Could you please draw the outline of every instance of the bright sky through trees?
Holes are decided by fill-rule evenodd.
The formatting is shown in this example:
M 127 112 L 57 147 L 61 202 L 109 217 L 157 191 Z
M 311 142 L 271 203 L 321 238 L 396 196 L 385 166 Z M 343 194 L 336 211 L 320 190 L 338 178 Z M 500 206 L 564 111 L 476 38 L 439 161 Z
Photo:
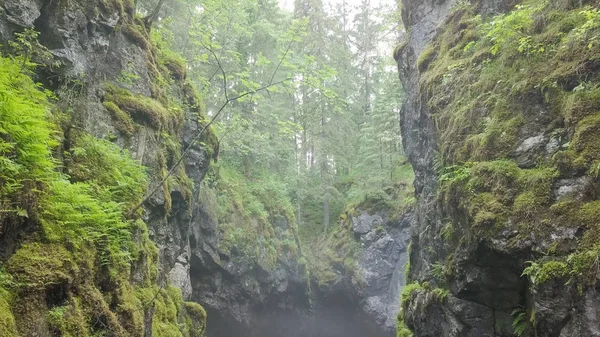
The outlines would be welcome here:
M 294 0 L 279 0 L 280 7 L 291 11 L 293 8 Z M 371 0 L 370 3 L 372 6 L 383 5 L 393 4 L 393 0 Z M 360 5 L 363 0 L 344 0 L 346 1 L 347 4 L 354 7 Z M 324 2 L 331 5 L 339 3 L 342 3 L 343 0 L 328 0 L 330 1 L 326 1 Z

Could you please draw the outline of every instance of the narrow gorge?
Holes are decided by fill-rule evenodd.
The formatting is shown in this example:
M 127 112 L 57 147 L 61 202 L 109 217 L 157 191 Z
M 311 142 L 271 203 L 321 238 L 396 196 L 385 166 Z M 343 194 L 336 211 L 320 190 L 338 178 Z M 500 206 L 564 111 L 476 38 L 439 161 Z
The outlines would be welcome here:
M 0 337 L 153 337 L 600 337 L 600 141 L 600 0 L 0 0 Z

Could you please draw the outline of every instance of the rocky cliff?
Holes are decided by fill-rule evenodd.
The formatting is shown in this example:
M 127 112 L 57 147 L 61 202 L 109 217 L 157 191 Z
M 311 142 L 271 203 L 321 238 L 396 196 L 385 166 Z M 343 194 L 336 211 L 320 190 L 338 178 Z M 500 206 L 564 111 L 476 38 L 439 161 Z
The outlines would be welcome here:
M 324 270 L 313 270 L 315 307 L 317 317 L 329 317 L 333 314 L 339 315 L 333 326 L 345 326 L 343 336 L 394 336 L 396 329 L 396 316 L 400 306 L 400 294 L 405 284 L 405 269 L 408 253 L 409 229 L 412 213 L 406 212 L 399 216 L 393 215 L 385 208 L 377 210 L 366 205 L 362 205 L 342 216 L 337 230 L 327 244 L 332 250 L 325 249 L 317 256 L 327 262 Z M 330 328 L 333 332 L 328 333 L 327 329 L 311 334 L 317 336 L 337 336 L 341 334 Z M 328 326 L 327 322 L 322 322 L 322 326 Z
M 85 220 L 93 229 L 106 225 L 102 217 L 93 217 L 79 199 L 54 201 L 61 193 L 55 186 L 41 184 L 51 200 L 28 213 L 27 226 L 19 226 L 20 217 L 4 217 L 0 239 L 2 243 L 2 262 L 11 281 L 5 285 L 11 296 L 3 314 L 14 317 L 16 329 L 1 330 L 5 336 L 96 335 L 147 336 L 171 333 L 188 336 L 202 335 L 207 315 L 199 305 L 182 300 L 189 299 L 189 225 L 195 217 L 190 205 L 194 203 L 194 195 L 211 159 L 218 150 L 210 129 L 197 139 L 193 139 L 206 124 L 201 102 L 190 83 L 185 80 L 185 65 L 177 56 L 157 46 L 150 36 L 148 25 L 134 15 L 132 1 L 86 1 L 3 1 L 0 8 L 0 39 L 5 47 L 3 54 L 16 60 L 39 63 L 29 74 L 52 94 L 47 118 L 58 126 L 59 145 L 50 148 L 68 187 L 88 185 L 91 200 L 120 203 L 122 215 L 118 221 L 124 225 L 118 229 L 106 222 L 109 232 L 87 238 L 86 233 L 66 232 L 64 238 L 52 239 L 50 234 L 70 222 L 83 226 Z M 44 218 L 56 205 L 68 205 L 75 208 L 75 213 L 65 213 L 64 222 Z M 117 251 L 104 252 L 104 246 L 117 236 L 116 230 L 120 231 L 125 241 L 118 243 L 127 260 L 121 261 Z M 175 168 L 169 178 L 167 173 L 188 146 L 185 166 Z M 158 189 L 143 205 L 143 211 L 130 212 L 146 193 Z M 179 272 L 188 275 L 187 281 L 181 284 L 167 281 Z M 137 183 L 143 184 L 133 194 L 126 190 Z M 112 211 L 101 203 L 98 210 L 105 214 Z M 138 175 L 129 177 L 129 170 L 140 170 Z M 44 270 L 53 264 L 58 262 L 57 270 Z M 130 168 L 119 166 L 122 162 L 129 163 Z M 147 169 L 135 168 L 142 163 Z M 82 213 L 84 220 L 74 217 Z
M 399 336 L 568 336 L 599 336 L 597 281 L 598 277 L 599 174 L 600 152 L 597 145 L 599 95 L 598 24 L 598 1 L 461 1 L 443 0 L 421 1 L 403 0 L 402 18 L 408 32 L 407 40 L 395 50 L 401 80 L 409 96 L 401 111 L 403 144 L 415 170 L 417 203 L 413 223 L 408 286 L 403 293 Z

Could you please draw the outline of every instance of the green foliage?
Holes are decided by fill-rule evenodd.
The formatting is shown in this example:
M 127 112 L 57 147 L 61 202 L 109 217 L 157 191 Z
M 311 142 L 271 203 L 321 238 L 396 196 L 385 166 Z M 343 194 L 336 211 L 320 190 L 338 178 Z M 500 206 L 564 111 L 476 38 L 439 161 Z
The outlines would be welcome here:
M 452 210 L 452 220 L 468 220 L 472 226 L 470 234 L 482 239 L 489 239 L 501 228 L 511 227 L 519 234 L 508 245 L 515 245 L 532 233 L 538 238 L 549 238 L 557 226 L 576 228 L 585 223 L 586 231 L 575 252 L 559 252 L 555 245 L 553 252 L 558 255 L 551 261 L 542 259 L 527 267 L 524 272 L 538 284 L 554 279 L 575 280 L 580 287 L 594 282 L 589 271 L 596 267 L 598 232 L 594 213 L 587 213 L 593 206 L 578 200 L 555 200 L 554 190 L 557 179 L 580 177 L 587 174 L 595 178 L 598 158 L 598 104 L 597 76 L 590 67 L 597 54 L 598 16 L 596 8 L 574 8 L 573 4 L 558 12 L 554 3 L 539 0 L 526 2 L 507 13 L 489 18 L 478 17 L 472 7 L 464 6 L 453 13 L 425 55 L 435 55 L 422 74 L 420 84 L 439 129 L 441 149 L 436 165 L 440 183 L 440 196 L 447 210 Z M 539 156 L 537 168 L 521 168 L 513 158 L 525 135 L 537 122 L 534 116 L 539 116 L 539 108 L 548 112 L 546 135 L 553 137 L 565 146 L 550 159 Z M 564 120 L 564 125 L 553 124 L 552 120 Z M 531 102 L 540 102 L 534 109 Z
M 163 27 L 161 30 L 153 31 L 152 40 L 157 49 L 158 55 L 157 61 L 160 66 L 165 67 L 173 79 L 180 81 L 185 79 L 187 74 L 187 68 L 186 59 L 172 50 L 173 33 Z
M 452 222 L 448 222 L 442 228 L 440 232 L 441 237 L 447 242 L 451 242 L 450 241 L 453 237 L 455 233 L 455 229 L 453 224 Z
M 184 302 L 184 306 L 189 318 L 186 322 L 188 329 L 190 333 L 190 337 L 203 337 L 206 326 L 206 322 L 207 316 L 206 312 L 202 306 L 197 303 L 193 302 Z
M 528 322 L 526 316 L 527 316 L 527 312 L 522 308 L 517 308 L 510 314 L 513 318 L 512 326 L 515 336 L 519 337 L 523 336 L 528 326 Z
M 29 235 L 0 271 L 0 335 L 5 336 L 29 335 L 45 326 L 49 327 L 49 333 L 64 336 L 90 336 L 107 335 L 123 337 L 143 334 L 143 310 L 153 296 L 142 296 L 155 290 L 158 276 L 158 249 L 149 239 L 146 225 L 140 220 L 125 220 L 124 215 L 132 205 L 140 201 L 147 188 L 147 176 L 144 168 L 116 145 L 90 136 L 80 131 L 71 130 L 69 137 L 69 151 L 62 154 L 61 172 L 57 171 L 60 163 L 51 156 L 60 134 L 49 120 L 55 118 L 50 113 L 46 95 L 25 75 L 15 60 L 0 57 L 0 84 L 2 95 L 0 131 L 3 164 L 0 169 L 3 184 L 1 204 L 4 209 L 0 216 L 27 217 L 41 227 L 41 234 Z M 170 289 L 156 298 L 157 314 L 153 322 L 155 335 L 186 336 L 202 334 L 205 324 L 201 317 L 191 318 L 184 310 L 181 295 Z M 130 283 L 133 263 L 142 277 L 139 291 L 135 291 Z M 61 305 L 47 309 L 47 296 L 55 296 L 60 286 Z M 195 329 L 192 335 L 185 323 L 188 319 Z M 93 322 L 103 322 L 101 327 Z
M 44 46 L 39 43 L 38 40 L 39 33 L 33 28 L 28 28 L 20 32 L 15 33 L 14 40 L 8 41 L 8 45 L 11 57 L 15 62 L 20 65 L 21 70 L 25 72 L 29 72 L 40 66 L 47 67 L 58 67 L 61 63 L 60 61 L 56 61 L 51 52 Z
M 82 311 L 79 299 L 73 298 L 68 305 L 54 307 L 48 311 L 47 316 L 48 325 L 54 333 L 59 332 L 63 336 L 68 337 L 85 336 L 89 336 L 88 330 L 86 326 L 84 314 Z
M 450 293 L 451 292 L 447 289 L 439 288 L 434 288 L 431 292 L 433 296 L 433 298 L 437 300 L 438 301 L 444 301 Z
M 444 271 L 445 269 L 444 263 L 438 262 L 431 265 L 431 273 L 432 275 L 435 279 L 438 284 L 443 285 L 446 283 Z
M 56 140 L 54 127 L 49 121 L 49 106 L 46 101 L 48 96 L 25 74 L 16 62 L 8 58 L 0 57 L 0 187 L 0 219 L 6 215 L 19 216 L 31 216 L 35 210 L 37 202 L 46 182 L 56 177 L 54 170 L 55 164 L 50 155 L 50 150 L 58 144 Z
M 401 301 L 403 305 L 404 306 L 411 298 L 415 292 L 422 290 L 424 290 L 424 288 L 420 283 L 416 282 L 405 285 L 404 287 L 403 287 L 401 295 Z
M 11 302 L 13 298 L 12 294 L 1 286 L 0 287 L 0 335 L 8 337 L 15 337 L 19 336 L 17 330 L 16 321 L 11 309 Z M 4 273 L 0 270 L 0 277 L 6 277 Z
M 51 183 L 49 187 L 52 192 L 44 200 L 42 205 L 43 209 L 40 216 L 44 229 L 45 236 L 52 242 L 67 242 L 79 248 L 92 242 L 100 246 L 106 256 L 102 257 L 103 263 L 110 263 L 109 257 L 117 257 L 123 262 L 128 261 L 130 246 L 132 242 L 130 224 L 122 219 L 123 208 L 115 201 L 103 201 L 94 197 L 95 194 L 91 186 L 83 183 L 70 183 L 64 180 L 60 180 Z
M 140 201 L 148 186 L 148 181 L 146 175 L 146 169 L 137 162 L 133 160 L 127 150 L 123 150 L 116 145 L 107 141 L 97 139 L 89 135 L 83 135 L 77 137 L 68 154 L 67 167 L 71 179 L 78 182 L 85 182 L 93 186 L 100 198 L 106 200 L 112 200 L 122 204 L 123 211 Z
M 398 315 L 397 322 L 397 337 L 413 337 L 413 333 L 406 325 L 402 316 L 402 312 L 401 311 Z
M 360 246 L 359 241 L 355 240 L 352 225 L 352 217 L 355 216 L 354 211 L 348 210 L 340 216 L 337 224 L 337 228 L 330 234 L 315 242 L 303 243 L 303 253 L 306 257 L 311 278 L 321 287 L 327 287 L 344 277 L 348 277 L 353 283 L 364 287 L 364 276 L 360 274 L 356 267 L 360 252 Z
M 565 262 L 559 261 L 548 261 L 541 264 L 534 262 L 529 262 L 529 266 L 523 270 L 523 275 L 528 277 L 533 287 L 535 287 L 546 282 L 550 280 L 556 279 L 563 278 L 569 275 L 569 270 L 568 266 Z
M 135 125 L 130 115 L 125 112 L 118 107 L 115 103 L 106 100 L 103 104 L 106 109 L 110 112 L 112 118 L 115 123 L 115 128 L 121 132 L 125 135 L 132 136 L 135 131 Z
M 203 199 L 212 205 L 211 213 L 218 219 L 221 239 L 219 249 L 223 252 L 248 262 L 255 261 L 265 268 L 270 269 L 274 267 L 279 257 L 287 255 L 297 256 L 299 248 L 296 241 L 297 233 L 294 210 L 288 196 L 287 184 L 274 179 L 265 171 L 250 178 L 246 177 L 234 168 L 224 163 L 215 166 L 214 176 L 209 179 L 214 180 L 214 185 L 204 185 Z
M 543 8 L 548 3 L 544 0 L 541 5 L 536 6 L 528 5 L 517 5 L 515 9 L 507 14 L 496 16 L 493 20 L 486 24 L 483 33 L 485 40 L 488 40 L 491 45 L 490 51 L 492 55 L 496 55 L 500 50 L 501 46 L 506 45 L 508 41 L 518 40 L 518 50 L 521 52 L 529 52 L 531 47 L 531 36 L 523 36 L 523 32 L 527 30 L 533 23 L 534 14 Z M 539 51 L 543 52 L 543 47 L 540 47 Z

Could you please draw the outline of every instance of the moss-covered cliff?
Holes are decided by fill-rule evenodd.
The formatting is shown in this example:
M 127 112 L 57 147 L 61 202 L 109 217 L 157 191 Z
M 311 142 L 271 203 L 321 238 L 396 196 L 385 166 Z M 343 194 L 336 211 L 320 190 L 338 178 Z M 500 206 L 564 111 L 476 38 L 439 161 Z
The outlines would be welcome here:
M 418 336 L 597 336 L 598 233 L 600 222 L 600 195 L 598 134 L 600 46 L 596 41 L 600 33 L 600 13 L 598 1 L 540 1 L 513 2 L 472 1 L 421 3 L 405 0 L 403 16 L 410 37 L 396 52 L 402 81 L 411 93 L 402 113 L 405 144 L 416 172 L 418 204 L 413 232 L 409 277 L 416 284 L 405 293 L 400 320 Z M 402 336 L 411 333 L 403 328 Z
M 210 129 L 201 137 L 204 143 L 190 147 L 198 160 L 190 165 L 177 167 L 167 180 L 167 173 L 184 151 L 186 130 L 197 130 L 205 124 L 201 101 L 187 82 L 182 61 L 153 41 L 144 23 L 133 15 L 133 4 L 128 1 L 43 2 L 5 1 L 0 10 L 0 35 L 3 45 L 0 61 L 0 183 L 0 336 L 201 336 L 206 326 L 206 313 L 199 304 L 184 301 L 181 290 L 169 283 L 167 276 L 182 248 L 164 245 L 181 231 L 179 218 L 190 212 L 193 190 L 204 173 L 210 156 L 217 151 Z M 160 191 L 145 201 L 143 211 L 136 208 L 158 184 Z

